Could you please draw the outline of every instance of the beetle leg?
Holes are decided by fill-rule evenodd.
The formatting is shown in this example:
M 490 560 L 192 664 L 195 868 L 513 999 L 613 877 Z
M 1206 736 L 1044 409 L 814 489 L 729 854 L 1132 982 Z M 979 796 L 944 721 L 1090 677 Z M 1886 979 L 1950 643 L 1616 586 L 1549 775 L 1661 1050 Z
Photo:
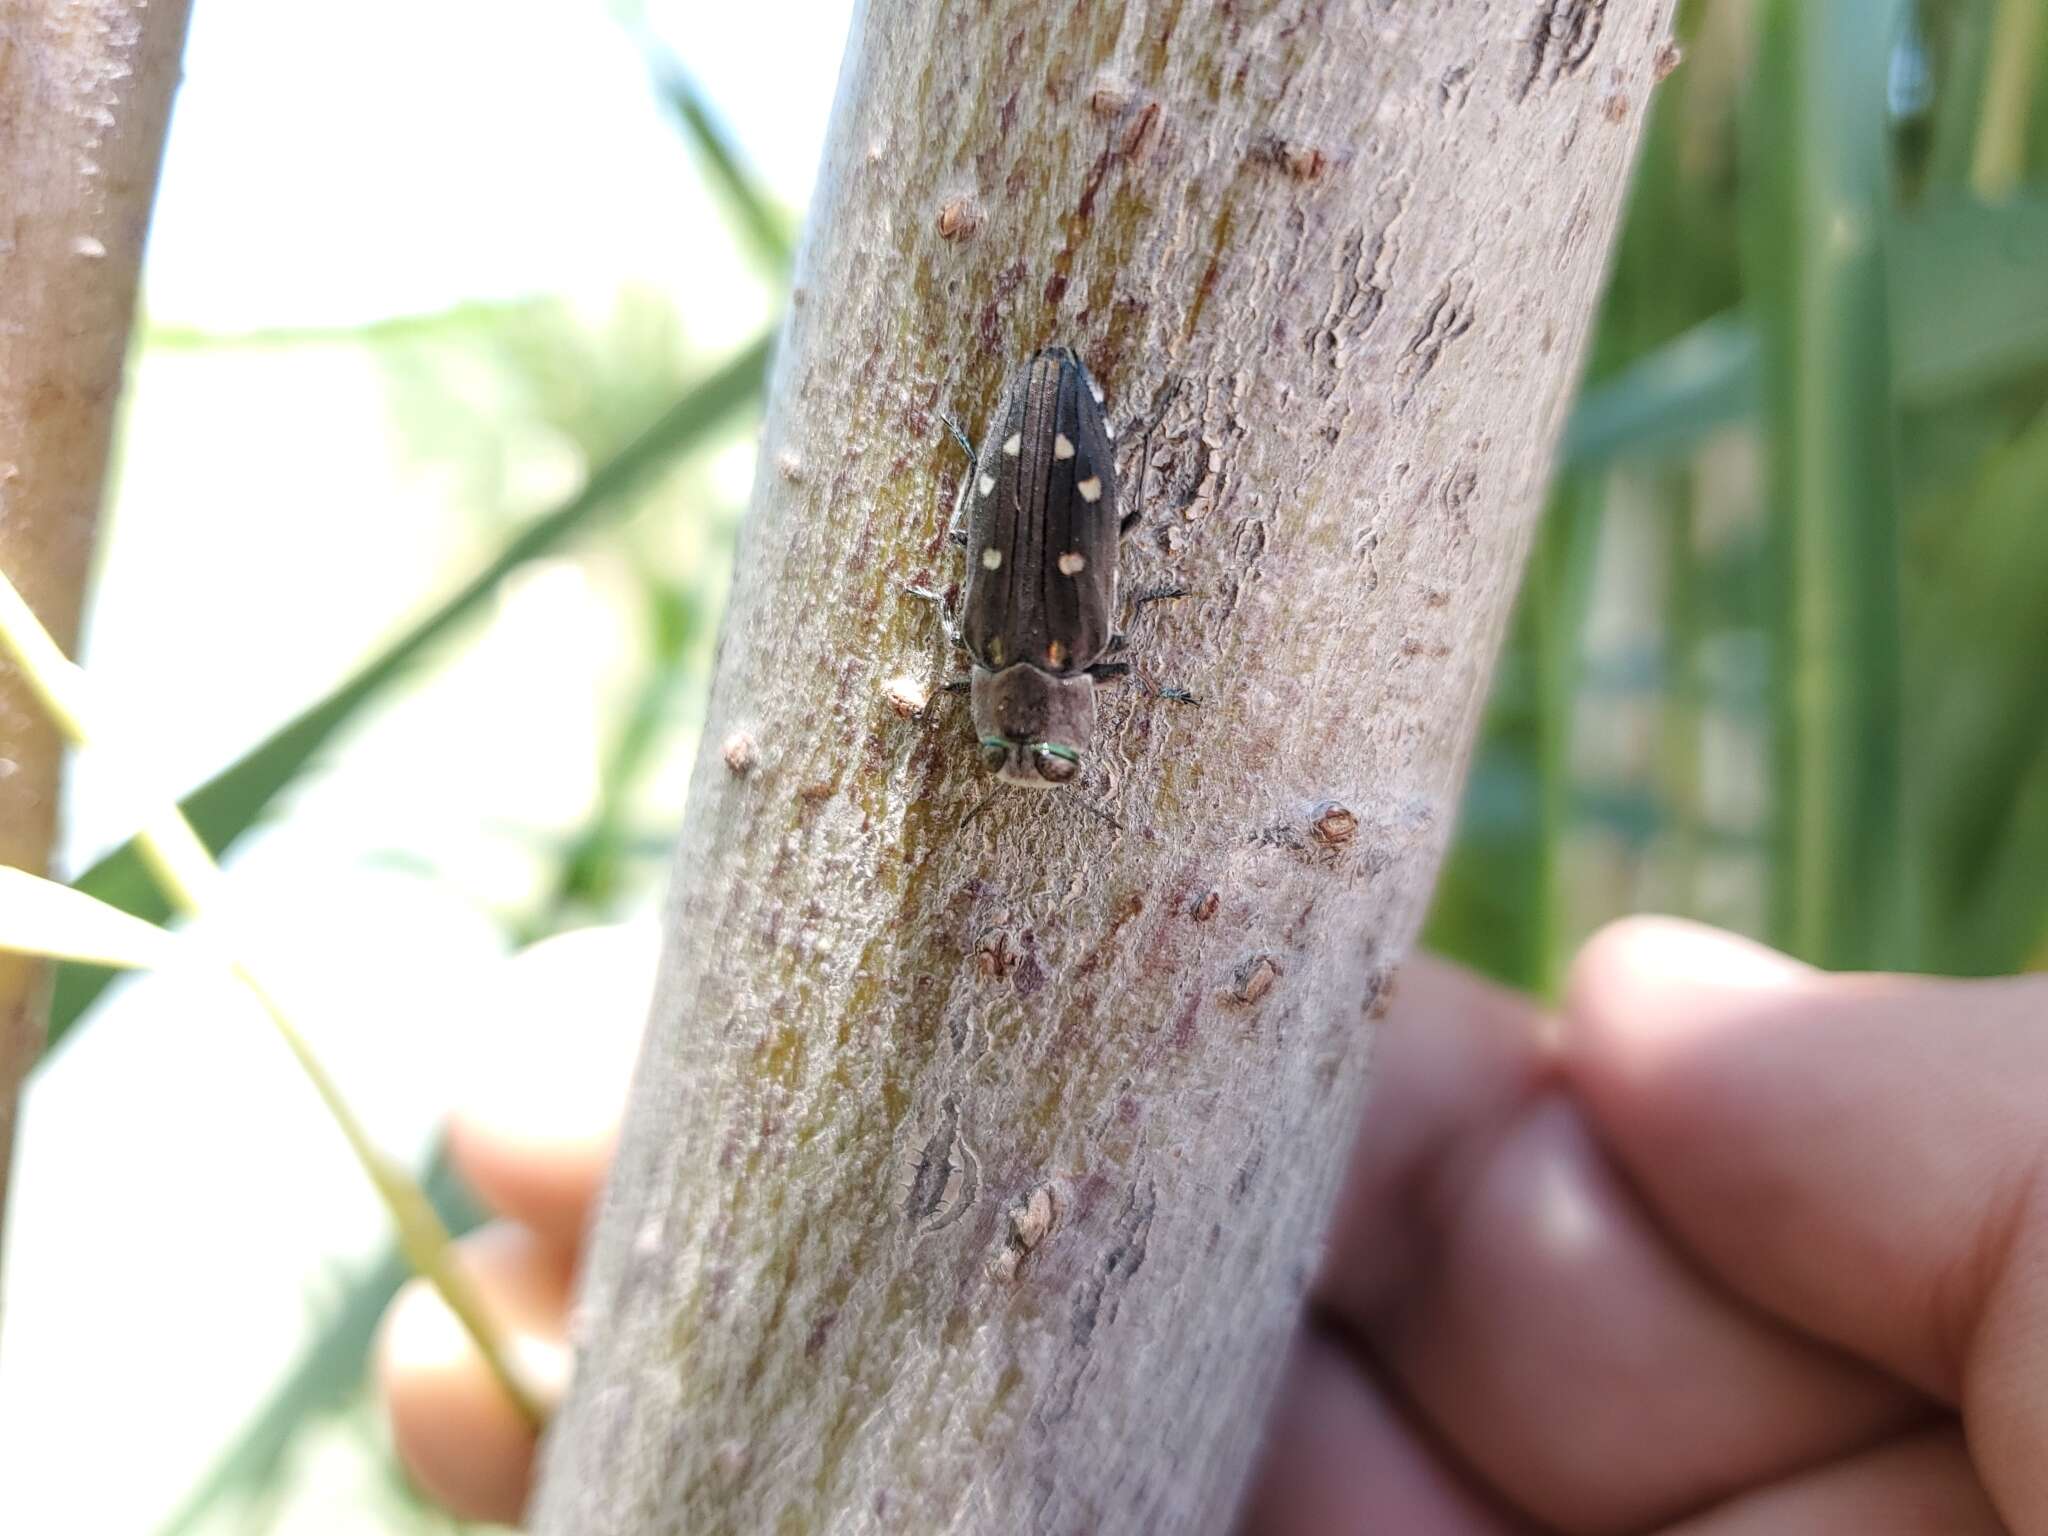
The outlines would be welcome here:
M 931 589 L 912 583 L 905 583 L 903 589 L 906 594 L 931 603 L 936 611 L 943 633 L 952 645 L 964 648 L 965 643 L 960 634 L 948 618 L 944 595 Z
M 1155 399 L 1155 407 L 1150 417 L 1124 430 L 1119 436 L 1120 440 L 1138 439 L 1141 445 L 1137 481 L 1137 486 L 1141 499 L 1146 468 L 1151 464 L 1150 436 L 1170 408 L 1180 389 L 1180 380 L 1175 377 L 1168 380 L 1162 392 Z M 1143 508 L 1134 506 L 1119 522 L 1119 538 L 1128 535 L 1141 519 Z
M 964 549 L 969 543 L 968 534 L 961 520 L 961 512 L 964 506 L 967 481 L 962 480 L 961 494 L 957 497 L 953 516 L 948 532 L 948 541 Z M 941 411 L 940 418 L 969 461 L 969 480 L 977 458 L 973 444 L 959 424 L 950 416 Z
M 1182 381 L 1175 375 L 1167 380 L 1160 394 L 1155 396 L 1154 407 L 1151 415 L 1119 431 L 1118 438 L 1123 441 L 1149 438 L 1150 433 L 1160 424 L 1179 392 Z
M 1141 613 L 1144 607 L 1151 603 L 1179 598 L 1191 595 L 1188 589 L 1175 586 L 1162 586 L 1147 589 L 1133 595 L 1132 602 L 1134 613 Z
M 1199 703 L 1196 697 L 1186 688 L 1170 685 L 1149 685 L 1138 679 L 1140 686 L 1149 688 L 1154 697 L 1167 701 L 1189 704 Z M 1129 663 L 1113 662 L 1097 664 L 1086 670 L 1100 682 L 1113 677 L 1133 676 L 1133 669 Z
M 948 415 L 941 411 L 940 418 L 961 448 L 966 454 L 970 462 L 975 461 L 976 457 L 974 447 L 962 428 Z

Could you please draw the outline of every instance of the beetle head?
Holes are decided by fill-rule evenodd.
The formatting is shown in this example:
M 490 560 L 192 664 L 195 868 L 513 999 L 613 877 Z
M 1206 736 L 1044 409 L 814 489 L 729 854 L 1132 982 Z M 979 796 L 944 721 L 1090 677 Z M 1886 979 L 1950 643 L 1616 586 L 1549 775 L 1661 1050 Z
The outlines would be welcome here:
M 1094 723 L 1094 680 L 1085 673 L 1052 675 L 1026 663 L 991 672 L 977 666 L 971 684 L 972 717 L 986 765 L 1005 783 L 1034 788 L 1055 788 L 1078 779 Z

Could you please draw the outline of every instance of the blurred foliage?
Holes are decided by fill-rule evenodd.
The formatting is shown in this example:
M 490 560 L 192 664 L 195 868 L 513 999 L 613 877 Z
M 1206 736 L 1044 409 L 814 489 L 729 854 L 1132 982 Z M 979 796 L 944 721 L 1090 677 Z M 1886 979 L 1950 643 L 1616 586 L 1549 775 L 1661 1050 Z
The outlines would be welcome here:
M 255 1410 L 216 1464 L 158 1530 L 158 1536 L 187 1536 L 232 1513 L 245 1529 L 267 1529 L 266 1506 L 272 1504 L 291 1453 L 309 1421 L 349 1409 L 364 1399 L 370 1349 L 383 1313 L 411 1273 L 395 1245 L 361 1273 L 337 1276 L 335 1295 L 310 1318 L 308 1347 Z M 451 1233 L 473 1231 L 482 1218 L 438 1149 L 422 1174 L 421 1185 Z
M 1996 973 L 2048 954 L 2048 429 L 2047 0 L 1688 0 L 1681 13 L 1686 62 L 1658 92 L 1578 407 L 1503 656 L 1426 938 L 1436 949 L 1539 994 L 1554 992 L 1570 952 L 1600 920 L 1649 906 L 1737 926 L 1820 961 Z M 638 811 L 649 768 L 688 736 L 721 605 L 731 521 L 699 516 L 688 551 L 636 533 L 620 515 L 660 493 L 758 406 L 769 342 L 692 370 L 678 316 L 629 306 L 600 326 L 549 304 L 470 310 L 366 333 L 390 354 L 396 419 L 446 413 L 477 369 L 515 384 L 527 411 L 588 468 L 580 490 L 537 519 L 504 521 L 499 551 L 350 678 L 188 798 L 186 809 L 216 851 L 232 844 L 521 566 L 582 539 L 627 568 L 645 642 L 608 737 L 587 822 L 563 836 L 539 833 L 553 871 L 533 909 L 503 915 L 521 941 L 644 904 L 667 838 Z M 351 1280 L 241 1440 L 167 1529 L 263 1529 L 290 1452 L 308 1424 L 360 1401 L 370 1324 L 399 1280 L 393 1260 Z M 792 230 L 677 62 L 651 56 L 652 88 L 671 105 L 738 242 L 773 281 L 787 275 Z M 161 916 L 125 849 L 89 869 L 77 883 L 128 910 Z M 102 978 L 73 968 L 61 980 L 51 1040 L 78 1022 Z M 484 450 L 471 500 L 516 506 Z M 214 344 L 158 333 L 154 345 Z
M 601 518 L 624 509 L 649 475 L 710 439 L 729 416 L 758 402 L 768 351 L 765 337 L 704 378 L 651 424 L 591 470 L 580 489 L 554 509 L 519 526 L 493 558 L 345 681 L 181 801 L 184 811 L 217 857 L 234 844 L 347 728 L 422 661 L 447 634 L 478 615 L 509 575 L 584 533 Z M 168 914 L 131 843 L 101 858 L 73 883 L 102 900 L 156 921 Z M 107 982 L 108 974 L 85 966 L 60 967 L 51 1008 L 49 1047 L 54 1049 Z M 587 396 L 573 391 L 560 403 L 568 408 L 559 423 L 568 436 L 597 418 L 575 410 Z M 552 367 L 542 377 L 559 377 Z
M 588 822 L 561 839 L 527 828 L 528 840 L 548 847 L 554 873 L 536 910 L 504 915 L 508 936 L 521 943 L 647 904 L 667 841 L 634 824 L 637 795 L 654 763 L 684 735 L 706 678 L 729 567 L 734 515 L 710 502 L 689 471 L 738 433 L 751 438 L 771 345 L 766 335 L 710 369 L 679 366 L 691 354 L 678 313 L 656 300 L 631 294 L 597 323 L 556 302 L 465 307 L 450 314 L 380 323 L 350 334 L 373 347 L 386 372 L 394 426 L 425 457 L 466 471 L 451 499 L 493 510 L 515 504 L 499 439 L 508 430 L 548 432 L 585 469 L 579 487 L 551 510 L 522 518 L 486 512 L 502 526 L 496 553 L 340 684 L 184 800 L 184 809 L 217 853 L 257 825 L 353 726 L 472 621 L 516 571 L 606 530 L 598 555 L 617 561 L 645 621 L 641 668 L 624 683 L 621 720 L 600 755 L 597 798 Z M 310 1316 L 305 1348 L 159 1533 L 275 1530 L 285 1515 L 295 1460 L 335 1425 L 355 1425 L 360 1440 L 382 1434 L 369 1407 L 368 1361 L 376 1324 L 408 1272 L 395 1247 L 373 1264 L 337 1278 L 333 1295 Z M 754 238 L 762 267 L 779 282 L 789 257 L 786 217 L 775 210 L 688 81 L 664 66 L 658 78 L 710 179 L 726 178 L 725 199 Z M 73 883 L 125 909 L 160 920 L 166 913 L 131 844 L 100 859 Z M 379 1446 L 375 1529 L 430 1531 L 465 1528 L 420 1500 Z M 50 1047 L 79 1022 L 111 974 L 88 966 L 61 967 L 52 1010 Z M 180 347 L 326 345 L 332 332 L 223 337 L 156 331 L 149 344 Z M 477 1217 L 438 1152 L 421 1179 L 446 1222 L 459 1233 Z M 690 492 L 679 541 L 674 519 L 643 532 L 631 514 Z M 510 400 L 498 421 L 467 420 L 460 404 L 478 395 Z
M 1427 938 L 1436 948 L 1530 990 L 1553 993 L 1572 948 L 1601 920 L 1646 906 L 1732 924 L 1821 963 L 1995 974 L 2048 960 L 2048 498 L 2048 35 L 2041 0 L 1749 0 L 1683 7 L 1684 65 L 1659 91 L 1587 377 L 1497 684 Z

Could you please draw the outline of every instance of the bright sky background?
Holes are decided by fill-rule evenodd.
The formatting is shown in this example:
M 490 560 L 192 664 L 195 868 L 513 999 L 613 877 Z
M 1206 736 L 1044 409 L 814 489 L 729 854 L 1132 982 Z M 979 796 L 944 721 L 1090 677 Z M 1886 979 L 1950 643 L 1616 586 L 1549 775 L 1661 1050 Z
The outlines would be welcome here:
M 197 0 L 144 280 L 151 324 L 220 332 L 352 325 L 482 300 L 564 294 L 600 314 L 627 285 L 668 292 L 706 364 L 772 319 L 772 302 L 743 273 L 618 11 L 591 0 L 363 0 L 337 9 L 260 0 Z M 335 1135 L 262 1023 L 236 998 L 194 977 L 125 983 L 34 1081 L 25 1106 L 9 1223 L 0 1348 L 0 1531 L 148 1533 L 190 1489 L 299 1347 L 335 1271 L 381 1249 L 385 1228 Z M 393 429 L 388 378 L 359 344 L 149 350 L 138 361 L 85 656 L 158 788 L 181 790 L 219 767 L 337 679 L 479 554 L 479 526 Z M 576 560 L 537 566 L 411 690 L 362 731 L 231 861 L 232 887 L 273 919 L 273 940 L 305 987 L 321 1047 L 389 1150 L 415 1158 L 492 1026 L 463 1005 L 506 942 L 488 901 L 523 877 L 502 828 L 574 815 L 589 796 L 602 702 L 618 675 L 623 621 Z M 793 209 L 805 206 L 837 78 L 848 0 L 675 1 L 638 12 L 698 76 L 752 162 Z M 320 1453 L 282 1525 L 292 1533 L 371 1530 L 363 1460 Z M 129 803 L 90 763 L 74 779 L 66 860 L 74 865 L 126 829 Z M 538 510 L 573 483 L 578 467 L 545 441 L 514 466 L 509 512 Z M 719 463 L 728 500 L 744 492 L 745 453 Z M 430 862 L 435 878 L 392 866 L 392 848 Z
M 635 32 L 594 0 L 367 0 L 334 9 L 265 0 L 197 0 L 150 245 L 146 293 L 155 320 L 225 331 L 280 325 L 335 325 L 438 310 L 460 301 L 608 288 L 625 276 L 675 280 L 687 274 L 704 234 L 683 219 L 687 156 L 648 84 Z M 805 205 L 831 102 L 849 7 L 843 0 L 755 0 L 746 6 L 677 0 L 647 7 L 648 30 L 667 41 L 712 97 L 754 165 L 792 208 Z

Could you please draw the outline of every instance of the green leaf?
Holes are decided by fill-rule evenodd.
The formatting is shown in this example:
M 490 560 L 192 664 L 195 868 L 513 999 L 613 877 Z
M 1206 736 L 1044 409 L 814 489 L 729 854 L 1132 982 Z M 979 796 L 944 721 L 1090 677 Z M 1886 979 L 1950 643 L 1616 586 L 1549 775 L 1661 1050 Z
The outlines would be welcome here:
M 2048 767 L 2048 560 L 2048 517 L 2043 510 L 2043 486 L 2048 484 L 2048 409 L 2014 438 L 1985 455 L 1979 473 L 1959 486 L 1942 485 L 1922 514 L 1940 529 L 1938 544 L 1918 566 L 1925 586 L 1916 607 L 1909 679 L 1914 721 L 1915 836 L 1926 886 L 1926 909 L 1938 924 L 1940 949 L 1930 958 L 1943 969 L 1974 973 L 2009 971 L 2023 965 L 2048 924 L 2048 838 L 2038 805 Z
M 1744 317 L 1731 313 L 1707 319 L 1585 392 L 1573 413 L 1560 450 L 1560 472 L 1592 468 L 1623 456 L 1679 455 L 1692 449 L 1713 432 L 1749 417 L 1756 404 L 1758 350 L 1754 332 Z
M 1891 218 L 1887 255 L 1895 391 L 1902 402 L 1920 407 L 2048 366 L 2048 199 L 2035 195 L 1994 206 L 1958 196 Z M 1673 457 L 1689 452 L 1712 433 L 1750 417 L 1757 408 L 1759 356 L 1755 330 L 1745 316 L 1731 312 L 1709 318 L 1583 392 L 1560 448 L 1560 472 L 1596 467 L 1624 457 Z
M 177 939 L 165 930 L 66 885 L 11 866 L 0 866 L 0 950 L 84 962 L 105 967 L 147 969 L 172 964 L 178 955 Z
M 523 528 L 490 562 L 347 680 L 184 799 L 182 809 L 216 857 L 225 851 L 337 736 L 448 633 L 481 609 L 507 575 L 587 531 L 657 468 L 701 441 L 760 395 L 772 338 L 764 336 L 699 383 L 662 417 L 592 474 L 577 494 Z M 160 922 L 169 913 L 131 842 L 101 859 L 74 882 L 77 888 L 127 912 Z M 103 970 L 65 967 L 53 988 L 47 1051 L 56 1046 L 110 979 Z
M 2048 198 L 2036 194 L 1992 206 L 1956 195 L 1897 218 L 1891 229 L 1888 255 L 1899 394 L 1917 404 L 1941 400 L 2048 364 Z

